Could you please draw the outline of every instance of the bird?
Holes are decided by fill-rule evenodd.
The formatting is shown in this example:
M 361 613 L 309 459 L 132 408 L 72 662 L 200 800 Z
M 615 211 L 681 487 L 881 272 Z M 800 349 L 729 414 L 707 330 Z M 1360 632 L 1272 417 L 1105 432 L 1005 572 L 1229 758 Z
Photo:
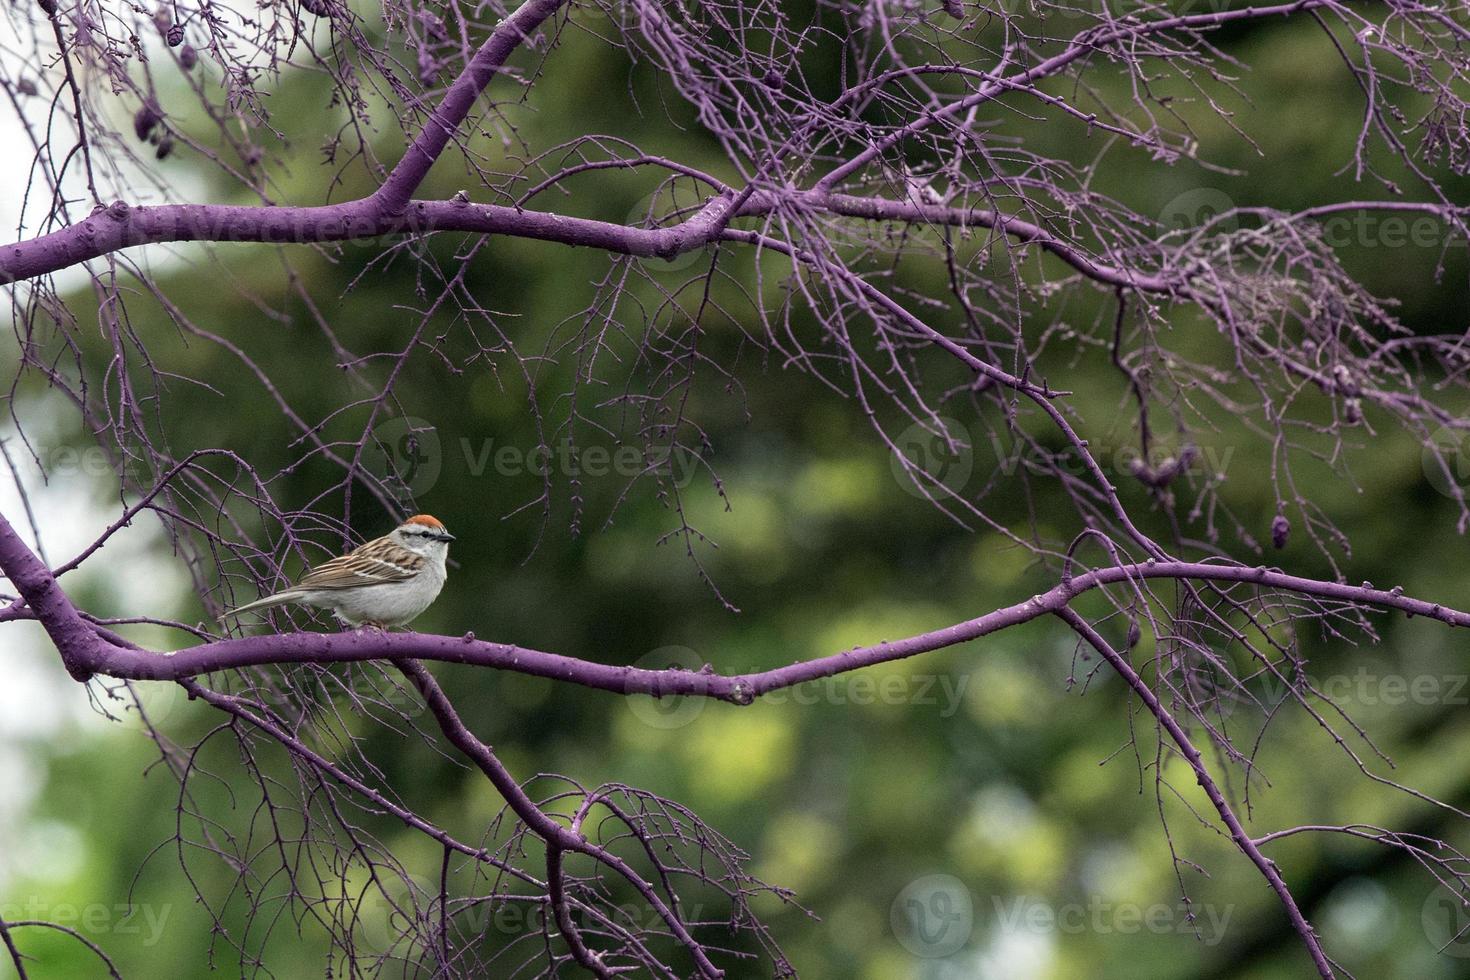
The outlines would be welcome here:
M 380 629 L 404 625 L 422 613 L 438 596 L 447 578 L 446 561 L 449 544 L 454 538 L 439 519 L 424 513 L 410 517 L 392 531 L 310 571 L 291 587 L 249 603 L 221 616 L 221 621 L 249 612 L 294 603 L 330 610 L 344 625 Z

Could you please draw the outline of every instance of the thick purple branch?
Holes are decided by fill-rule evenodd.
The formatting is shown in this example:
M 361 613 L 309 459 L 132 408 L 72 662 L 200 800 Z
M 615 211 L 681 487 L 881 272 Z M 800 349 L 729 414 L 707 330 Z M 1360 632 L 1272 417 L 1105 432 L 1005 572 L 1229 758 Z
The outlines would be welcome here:
M 1012 236 L 1022 243 L 1034 243 L 1055 255 L 1089 278 L 1107 285 L 1132 288 L 1148 292 L 1168 293 L 1177 290 L 1182 283 L 1179 276 L 1145 274 L 1125 267 L 1110 266 L 1093 260 L 1079 248 L 1053 235 L 1035 223 L 991 209 L 946 207 L 941 205 L 894 201 L 885 199 L 812 191 L 801 195 L 801 203 L 823 208 L 840 215 L 887 221 L 955 226 L 991 228 Z
M 106 657 L 111 648 L 82 617 L 43 562 L 36 556 L 5 519 L 0 515 L 0 567 L 50 636 L 70 674 L 79 680 L 86 680 L 92 672 L 86 665 Z
M 448 201 L 416 201 L 392 214 L 370 199 L 312 208 L 217 205 L 131 206 L 118 202 L 62 230 L 0 248 L 0 283 L 34 278 L 130 247 L 169 242 L 246 242 L 282 245 L 349 241 L 446 231 L 506 235 L 639 256 L 670 258 L 726 237 L 723 232 L 731 217 L 761 217 L 782 205 L 871 220 L 997 229 L 1024 242 L 1034 242 L 1097 282 L 1163 293 L 1175 288 L 1176 279 L 1102 264 L 1032 222 L 985 208 L 948 207 L 812 191 L 799 193 L 784 201 L 769 193 L 752 194 L 733 216 L 729 195 L 719 195 L 688 221 L 660 229 L 646 229 L 540 211 Z
M 412 195 L 468 115 L 474 104 L 506 60 L 534 30 L 564 4 L 567 0 L 529 0 L 495 28 L 490 37 L 468 62 L 431 115 L 423 130 L 373 197 L 373 202 L 382 214 L 394 215 L 407 206 Z
M 610 223 L 505 207 L 445 201 L 415 201 L 396 215 L 367 199 L 336 205 L 313 207 L 275 207 L 212 205 L 167 205 L 137 208 L 118 202 L 61 231 L 0 248 L 0 283 L 33 278 L 132 246 L 169 242 L 253 242 L 279 245 L 347 241 L 440 231 L 457 231 L 507 235 L 603 249 L 617 253 L 652 256 L 671 247 L 674 229 L 646 231 Z
M 70 670 L 136 680 L 181 680 L 223 670 L 272 664 L 348 662 L 408 658 L 475 665 L 518 672 L 625 695 L 700 696 L 743 704 L 772 691 L 953 646 L 1060 611 L 1081 595 L 1098 588 L 1153 579 L 1169 579 L 1244 584 L 1292 592 L 1324 600 L 1364 604 L 1437 620 L 1452 626 L 1470 627 L 1470 613 L 1404 595 L 1401 590 L 1308 579 L 1265 568 L 1200 562 L 1152 561 L 1094 569 L 1068 578 L 1044 593 L 964 622 L 898 640 L 887 641 L 754 674 L 724 675 L 712 672 L 660 671 L 596 663 L 553 653 L 476 639 L 472 633 L 459 637 L 413 633 L 354 632 L 273 634 L 215 641 L 168 653 L 113 645 L 79 616 L 41 561 L 0 516 L 0 571 L 21 587 L 22 597 L 43 596 L 31 584 L 44 578 L 54 589 L 34 612 L 50 632 Z

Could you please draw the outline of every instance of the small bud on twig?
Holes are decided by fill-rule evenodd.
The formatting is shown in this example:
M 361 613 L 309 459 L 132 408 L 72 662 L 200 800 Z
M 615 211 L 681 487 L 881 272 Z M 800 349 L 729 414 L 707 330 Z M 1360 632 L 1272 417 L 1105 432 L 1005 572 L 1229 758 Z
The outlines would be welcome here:
M 1275 548 L 1280 549 L 1284 548 L 1288 541 L 1290 529 L 1290 521 L 1283 515 L 1277 515 L 1274 519 L 1271 526 L 1271 539 Z
M 133 121 L 135 135 L 139 141 L 147 141 L 156 126 L 162 119 L 161 112 L 151 103 L 146 103 L 136 111 Z

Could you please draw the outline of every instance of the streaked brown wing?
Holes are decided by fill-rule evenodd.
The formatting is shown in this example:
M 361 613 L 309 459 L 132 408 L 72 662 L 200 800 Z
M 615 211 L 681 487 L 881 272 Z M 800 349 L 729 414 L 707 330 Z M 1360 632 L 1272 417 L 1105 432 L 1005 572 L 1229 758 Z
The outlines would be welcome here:
M 399 582 L 413 578 L 424 565 L 426 560 L 418 555 L 404 555 L 388 538 L 380 538 L 365 544 L 347 554 L 331 560 L 312 570 L 297 583 L 296 588 L 325 589 L 338 589 Z M 384 556 L 395 553 L 400 560 L 390 560 Z

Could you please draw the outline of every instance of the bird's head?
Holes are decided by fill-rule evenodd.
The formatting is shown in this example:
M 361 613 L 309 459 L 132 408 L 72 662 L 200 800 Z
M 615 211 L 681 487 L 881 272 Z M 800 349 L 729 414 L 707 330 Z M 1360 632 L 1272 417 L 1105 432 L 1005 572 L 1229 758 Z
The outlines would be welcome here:
M 448 544 L 455 539 L 447 530 L 442 522 L 430 515 L 420 514 L 407 519 L 392 532 L 395 540 L 405 548 L 415 553 L 433 558 L 441 558 L 447 554 Z

